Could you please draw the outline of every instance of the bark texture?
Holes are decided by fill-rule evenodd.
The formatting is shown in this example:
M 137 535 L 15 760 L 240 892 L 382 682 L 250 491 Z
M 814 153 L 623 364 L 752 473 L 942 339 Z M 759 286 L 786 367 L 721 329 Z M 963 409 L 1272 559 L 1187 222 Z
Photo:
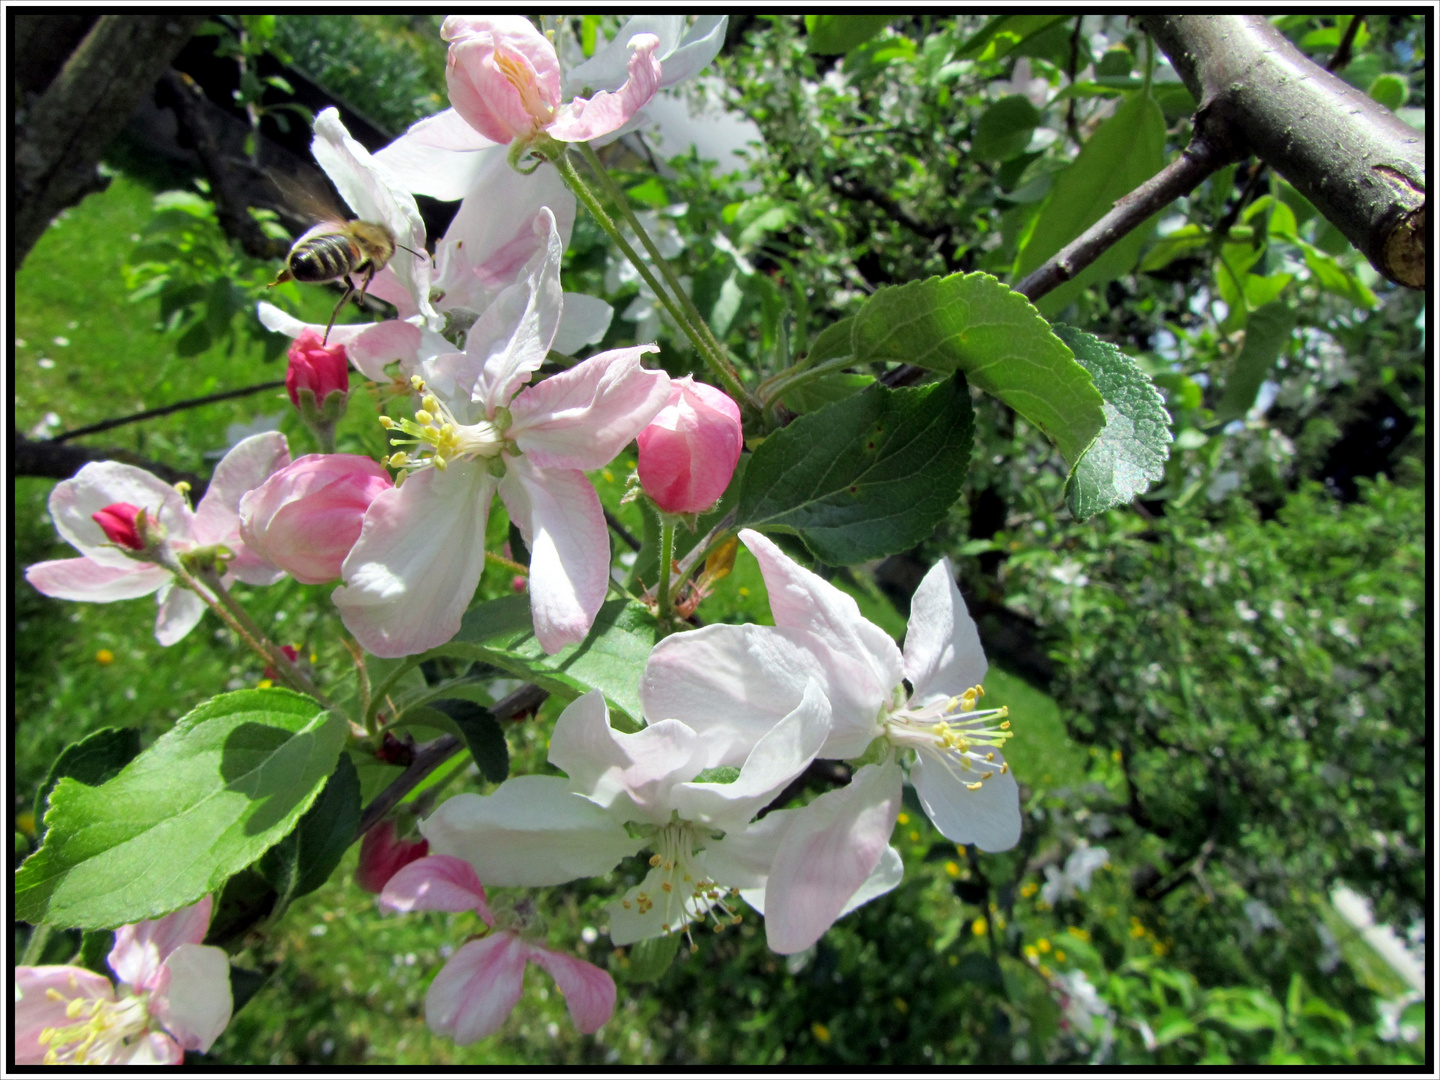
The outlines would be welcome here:
M 18 102 L 13 162 L 13 266 L 18 266 L 57 213 L 106 184 L 94 168 L 108 145 L 125 124 L 141 100 L 202 21 L 205 14 L 171 9 L 157 12 L 105 14 L 98 19 L 43 91 L 27 102 Z M 37 41 L 45 38 L 32 23 Z
M 1294 186 L 1362 252 L 1381 274 L 1403 285 L 1422 290 L 1426 283 L 1426 138 L 1389 110 L 1308 59 L 1262 16 L 1216 15 L 1145 15 L 1140 22 L 1168 57 L 1201 106 L 1196 119 L 1228 130 L 1236 143 L 1272 167 Z

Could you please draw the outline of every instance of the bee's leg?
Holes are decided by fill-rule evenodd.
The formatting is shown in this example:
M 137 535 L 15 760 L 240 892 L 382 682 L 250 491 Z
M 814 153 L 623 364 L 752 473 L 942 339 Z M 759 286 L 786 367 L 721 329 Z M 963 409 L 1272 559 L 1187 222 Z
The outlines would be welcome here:
M 322 347 L 328 342 L 328 335 L 331 330 L 338 315 L 346 302 L 355 290 L 355 284 L 348 274 L 344 278 L 346 286 L 345 290 L 333 311 L 322 339 Z
M 372 261 L 368 266 L 363 284 L 361 286 L 356 300 L 357 304 L 363 303 L 368 288 L 371 283 L 376 272 L 375 264 Z

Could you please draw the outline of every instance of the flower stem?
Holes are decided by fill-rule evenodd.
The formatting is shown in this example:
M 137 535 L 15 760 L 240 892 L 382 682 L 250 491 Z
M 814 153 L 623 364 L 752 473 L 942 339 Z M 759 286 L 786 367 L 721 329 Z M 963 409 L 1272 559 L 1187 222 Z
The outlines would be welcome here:
M 623 215 L 672 289 L 675 299 L 685 310 L 697 331 L 705 339 L 708 349 L 701 350 L 732 394 L 745 399 L 751 397 L 739 380 L 738 375 L 726 354 L 724 347 L 715 337 L 708 324 L 682 286 L 676 274 L 630 207 L 628 198 L 611 177 L 589 143 L 579 143 L 578 147 L 587 164 Z
M 675 531 L 676 523 L 670 515 L 662 515 L 659 576 L 657 584 L 657 616 L 663 633 L 668 630 L 672 614 L 671 596 L 670 592 Z

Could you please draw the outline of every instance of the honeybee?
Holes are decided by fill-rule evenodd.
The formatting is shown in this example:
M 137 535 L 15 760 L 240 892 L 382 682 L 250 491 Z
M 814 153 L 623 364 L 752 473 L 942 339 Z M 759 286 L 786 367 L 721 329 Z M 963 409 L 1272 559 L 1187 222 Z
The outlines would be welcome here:
M 270 177 L 289 203 L 318 223 L 297 239 L 286 256 L 285 265 L 269 287 L 291 280 L 307 283 L 320 283 L 342 279 L 346 287 L 327 324 L 322 344 L 328 341 L 328 335 L 345 303 L 357 290 L 353 275 L 365 275 L 358 289 L 357 302 L 362 301 L 375 275 L 386 266 L 398 247 L 420 258 L 428 257 L 398 243 L 388 227 L 382 224 L 346 218 L 329 200 L 310 187 L 272 172 Z

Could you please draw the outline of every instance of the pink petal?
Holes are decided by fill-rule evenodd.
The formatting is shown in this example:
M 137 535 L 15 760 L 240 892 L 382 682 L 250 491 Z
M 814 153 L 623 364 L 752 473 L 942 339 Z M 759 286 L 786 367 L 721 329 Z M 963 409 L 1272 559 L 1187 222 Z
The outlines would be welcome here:
M 116 930 L 114 944 L 107 958 L 108 964 L 122 982 L 140 989 L 152 989 L 167 957 L 182 944 L 198 944 L 203 942 L 212 913 L 212 898 L 208 895 L 194 904 L 163 917 L 122 926 Z
M 166 959 L 162 969 L 167 977 L 152 1000 L 151 1008 L 182 1049 L 207 1052 L 228 1024 L 233 1011 L 228 955 L 220 948 L 195 944 L 180 944 Z
M 483 571 L 485 524 L 496 482 L 483 463 L 463 462 L 441 472 L 430 468 L 408 476 L 399 487 L 381 493 L 367 509 L 361 533 L 341 568 L 345 585 L 331 595 L 346 627 L 373 655 L 390 658 L 414 654 L 447 642 L 457 633 Z
M 785 954 L 801 951 L 815 943 L 839 916 L 847 903 L 880 863 L 900 809 L 902 783 L 899 765 L 893 762 L 861 768 L 847 787 L 822 794 L 797 813 L 780 845 L 766 887 L 765 903 L 767 940 L 774 951 Z
M 551 89 L 529 55 L 504 42 L 495 42 L 488 34 L 456 41 L 450 47 L 446 68 L 447 89 L 451 103 L 457 113 L 481 135 L 498 143 L 507 144 L 518 138 L 528 138 L 549 120 L 558 101 L 558 72 Z M 541 39 L 553 59 L 553 49 Z M 507 70 L 516 74 L 516 82 L 512 82 Z
M 641 367 L 641 356 L 659 350 L 657 345 L 643 345 L 598 354 L 519 393 L 510 406 L 513 421 L 509 434 L 536 468 L 593 470 L 604 467 L 645 428 L 666 403 L 670 392 L 668 375 Z
M 913 689 L 912 698 L 919 705 L 931 698 L 957 696 L 983 681 L 987 665 L 974 620 L 969 614 L 955 581 L 953 568 L 948 559 L 942 559 L 925 576 L 913 597 L 904 650 L 904 672 Z
M 408 864 L 392 875 L 380 893 L 380 903 L 397 911 L 437 910 L 450 912 L 477 911 L 488 925 L 495 923 L 487 904 L 484 889 L 472 865 L 459 857 L 432 854 Z
M 74 601 L 107 602 L 137 598 L 151 594 L 168 582 L 172 575 L 162 567 L 133 562 L 123 568 L 99 564 L 89 557 L 41 562 L 28 567 L 25 573 L 26 579 L 41 593 L 55 598 Z
M 568 142 L 582 142 L 607 134 L 619 128 L 652 99 L 659 88 L 661 76 L 661 62 L 653 56 L 660 40 L 652 34 L 639 34 L 630 39 L 629 46 L 633 50 L 628 65 L 629 80 L 615 93 L 601 91 L 588 101 L 577 98 L 568 103 L 547 128 L 547 133 L 557 140 Z
M 559 101 L 561 76 L 558 56 L 549 40 L 525 16 L 511 15 L 447 16 L 441 28 L 442 39 L 453 44 L 472 38 L 485 37 L 495 44 L 521 54 L 535 73 L 542 96 L 552 103 Z
M 86 464 L 73 478 L 57 483 L 48 501 L 49 513 L 60 536 L 98 565 L 130 570 L 139 564 L 111 545 L 92 515 L 115 503 L 126 503 L 145 509 L 152 520 L 157 520 L 172 541 L 188 541 L 195 526 L 195 518 L 185 501 L 176 490 L 148 472 L 127 464 L 109 461 Z
M 19 998 L 13 1004 L 14 1036 L 14 1061 L 16 1065 L 43 1065 L 47 1048 L 39 1042 L 39 1036 L 45 1029 L 67 1025 L 66 1009 L 70 1000 L 76 998 L 114 1000 L 114 988 L 108 978 L 83 968 L 66 965 L 18 966 L 14 969 L 15 989 L 19 991 Z M 46 992 L 53 989 L 61 995 L 60 1001 L 49 997 Z
M 425 1002 L 427 1024 L 433 1032 L 449 1038 L 459 1046 L 469 1045 L 498 1031 L 517 1003 L 522 991 L 524 969 L 530 949 L 513 934 L 502 932 L 466 944 L 456 951 L 430 985 Z
M 527 456 L 506 459 L 507 471 L 498 488 L 513 522 L 519 529 L 531 553 L 529 588 L 536 637 L 547 654 L 585 639 L 608 590 L 610 562 L 609 539 L 599 499 L 589 480 L 579 470 L 537 469 Z
M 605 971 L 592 964 L 565 953 L 532 945 L 530 949 L 529 959 L 550 973 L 563 995 L 576 1028 L 584 1034 L 592 1034 L 609 1021 L 613 1013 L 616 1001 L 616 988 L 612 977 Z

